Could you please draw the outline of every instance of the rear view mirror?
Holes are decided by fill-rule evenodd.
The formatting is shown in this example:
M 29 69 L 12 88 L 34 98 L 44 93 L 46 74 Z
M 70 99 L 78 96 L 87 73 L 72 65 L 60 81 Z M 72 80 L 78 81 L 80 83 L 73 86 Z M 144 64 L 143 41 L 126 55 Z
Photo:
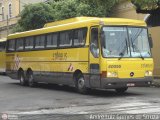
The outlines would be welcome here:
M 152 49 L 153 47 L 153 41 L 150 33 L 149 38 L 149 44 Z

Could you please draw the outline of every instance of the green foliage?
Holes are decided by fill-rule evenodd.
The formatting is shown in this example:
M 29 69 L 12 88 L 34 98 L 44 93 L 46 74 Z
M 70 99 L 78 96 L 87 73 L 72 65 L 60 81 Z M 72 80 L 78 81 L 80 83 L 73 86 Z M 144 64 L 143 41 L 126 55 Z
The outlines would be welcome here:
M 51 5 L 53 9 L 54 12 L 53 12 L 55 19 L 55 20 L 59 20 L 63 19 L 67 18 L 65 19 L 70 18 L 76 16 L 76 14 L 77 4 L 75 0 L 63 0 L 56 2 L 52 2 Z
M 53 10 L 51 6 L 47 4 L 43 3 L 40 3 L 36 4 L 32 4 L 26 5 L 24 9 L 21 13 L 20 15 L 21 19 L 18 21 L 18 25 L 15 25 L 18 27 L 14 28 L 14 32 L 24 31 L 29 30 L 35 29 L 43 27 L 43 25 L 47 22 L 52 21 L 54 20 L 53 13 L 52 15 L 53 11 Z
M 23 27 L 18 24 L 17 24 L 13 27 L 12 31 L 13 33 L 17 32 L 21 32 L 25 31 Z
M 147 10 L 151 10 L 156 9 L 159 7 L 160 7 L 160 0 L 131 0 L 133 4 L 137 7 L 137 9 Z
M 54 12 L 55 20 L 60 20 L 69 18 L 73 17 L 82 16 L 87 16 L 104 17 L 109 16 L 111 14 L 111 10 L 118 1 L 119 0 L 60 0 L 57 2 L 50 2 L 50 3 L 53 8 Z
M 92 12 L 93 16 L 103 17 L 110 16 L 111 15 L 112 9 L 115 5 L 117 3 L 118 3 L 119 0 L 78 0 L 90 6 L 90 11 Z
M 44 26 L 44 24 L 50 21 L 62 20 L 64 19 L 81 16 L 90 16 L 101 17 L 110 16 L 111 12 L 111 11 L 114 6 L 118 1 L 119 0 L 50 0 L 50 2 L 46 3 L 30 4 L 25 6 L 23 11 L 21 12 L 20 16 L 21 18 L 16 26 L 13 30 L 15 32 L 30 30 L 40 28 Z

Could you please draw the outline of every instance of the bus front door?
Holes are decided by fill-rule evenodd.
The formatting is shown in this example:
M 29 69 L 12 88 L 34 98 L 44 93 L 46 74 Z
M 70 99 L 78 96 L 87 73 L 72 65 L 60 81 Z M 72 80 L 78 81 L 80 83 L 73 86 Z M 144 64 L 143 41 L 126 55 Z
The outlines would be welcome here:
M 99 31 L 98 27 L 93 27 L 91 28 L 90 37 L 90 84 L 91 88 L 99 88 L 100 86 L 100 73 L 99 58 L 99 51 L 98 36 L 98 31 Z

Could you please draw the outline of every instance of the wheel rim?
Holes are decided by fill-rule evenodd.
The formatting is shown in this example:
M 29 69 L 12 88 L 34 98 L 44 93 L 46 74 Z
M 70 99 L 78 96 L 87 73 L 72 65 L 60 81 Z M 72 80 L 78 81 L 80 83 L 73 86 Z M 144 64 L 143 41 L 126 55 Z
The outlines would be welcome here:
M 83 78 L 80 78 L 78 81 L 78 88 L 81 89 L 83 88 L 85 83 Z
M 20 83 L 23 84 L 24 84 L 24 78 L 21 74 L 20 79 Z
M 33 76 L 31 75 L 29 75 L 29 85 L 32 86 L 33 84 Z

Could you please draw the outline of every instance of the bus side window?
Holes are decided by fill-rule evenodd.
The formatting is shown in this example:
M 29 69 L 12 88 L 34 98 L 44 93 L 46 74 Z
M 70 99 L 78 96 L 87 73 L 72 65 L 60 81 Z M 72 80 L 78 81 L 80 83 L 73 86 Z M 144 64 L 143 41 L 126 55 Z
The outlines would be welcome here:
M 62 47 L 65 47 L 72 46 L 72 31 L 70 30 L 71 31 L 66 31 L 60 32 L 60 45 L 58 46 Z
M 28 49 L 33 49 L 34 43 L 34 37 L 26 37 L 25 42 L 25 49 L 30 50 Z
M 7 50 L 10 51 L 15 51 L 15 40 L 8 40 L 8 46 Z
M 38 35 L 40 36 L 36 36 L 35 39 L 35 47 L 36 49 L 40 49 L 45 47 L 45 35 Z
M 81 28 L 83 29 L 78 29 L 74 30 L 74 39 L 73 37 L 74 41 L 74 46 L 83 46 L 85 44 L 87 32 L 87 28 Z
M 46 47 L 49 48 L 55 47 L 53 48 L 57 47 L 58 35 L 58 33 L 50 33 L 52 34 L 48 34 L 47 37 L 47 42 Z
M 24 39 L 22 38 L 18 39 L 17 38 L 16 45 L 16 49 L 17 51 L 24 50 Z
M 90 46 L 90 50 L 92 54 L 95 58 L 99 57 L 99 52 L 98 39 L 98 28 L 92 28 L 91 31 L 91 39 Z
M 3 46 L 3 42 L 0 42 L 0 51 L 3 51 L 4 47 Z

